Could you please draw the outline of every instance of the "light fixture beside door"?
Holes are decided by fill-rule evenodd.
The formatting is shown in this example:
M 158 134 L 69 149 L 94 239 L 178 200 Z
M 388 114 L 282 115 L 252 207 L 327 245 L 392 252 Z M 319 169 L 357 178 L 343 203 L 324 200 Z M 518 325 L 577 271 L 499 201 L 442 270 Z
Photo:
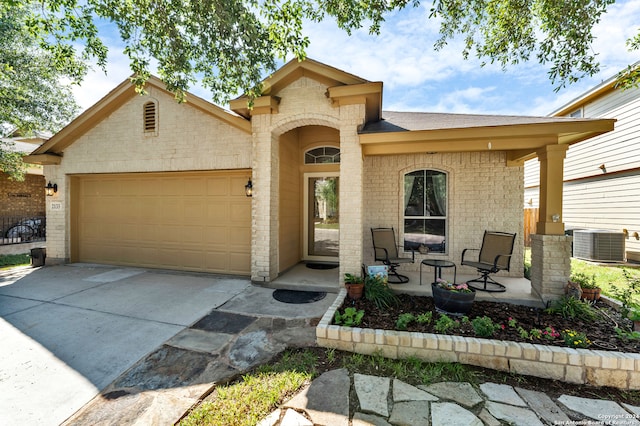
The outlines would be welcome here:
M 250 178 L 245 186 L 245 195 L 248 197 L 252 197 L 253 190 L 252 181 Z
M 45 192 L 46 196 L 52 196 L 56 193 L 57 193 L 58 188 L 57 184 L 52 184 L 50 180 L 47 185 L 45 187 Z

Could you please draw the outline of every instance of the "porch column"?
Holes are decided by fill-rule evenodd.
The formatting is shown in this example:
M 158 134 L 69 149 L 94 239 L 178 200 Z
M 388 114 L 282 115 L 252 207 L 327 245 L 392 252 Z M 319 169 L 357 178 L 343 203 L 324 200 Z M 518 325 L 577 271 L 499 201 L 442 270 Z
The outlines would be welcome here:
M 278 193 L 278 140 L 272 135 L 270 127 L 272 117 L 267 114 L 257 114 L 252 117 L 253 137 L 252 181 L 253 185 L 252 208 L 251 281 L 258 283 L 269 282 L 276 278 L 278 270 L 277 265 Z
M 564 226 L 562 218 L 563 176 L 564 159 L 569 145 L 555 145 L 544 146 L 537 153 L 540 164 L 540 198 L 539 203 L 540 209 L 539 220 L 537 224 L 537 234 L 531 236 L 531 280 L 532 292 L 538 296 L 544 301 L 560 298 L 564 293 L 564 288 L 570 275 L 571 237 L 564 236 Z
M 540 201 L 539 221 L 537 224 L 537 233 L 545 235 L 564 235 L 564 225 L 562 221 L 563 172 L 564 162 L 568 145 L 560 145 L 559 144 L 546 146 L 537 152 L 538 159 L 540 163 Z
M 365 109 L 363 104 L 340 106 L 340 144 L 341 154 L 339 198 L 340 202 L 340 243 L 339 251 L 340 273 L 340 283 L 345 273 L 360 273 L 363 260 L 363 163 L 362 151 L 357 132 L 357 127 L 364 122 Z

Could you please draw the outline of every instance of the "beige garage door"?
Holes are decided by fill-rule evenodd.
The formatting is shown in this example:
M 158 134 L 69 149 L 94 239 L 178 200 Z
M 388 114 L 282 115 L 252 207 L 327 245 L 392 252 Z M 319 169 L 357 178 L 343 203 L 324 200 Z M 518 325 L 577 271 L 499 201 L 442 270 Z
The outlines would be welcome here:
M 246 275 L 250 274 L 251 199 L 245 196 L 244 187 L 250 175 L 249 171 L 219 172 L 151 173 L 94 175 L 74 177 L 72 183 L 72 257 L 74 261 Z

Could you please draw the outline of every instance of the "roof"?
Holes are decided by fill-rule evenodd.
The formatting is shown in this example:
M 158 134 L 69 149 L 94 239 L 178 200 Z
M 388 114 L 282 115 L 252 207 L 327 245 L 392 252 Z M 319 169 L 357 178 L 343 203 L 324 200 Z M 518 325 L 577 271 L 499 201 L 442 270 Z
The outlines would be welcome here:
M 516 165 L 535 157 L 539 149 L 547 145 L 564 144 L 572 144 L 612 130 L 616 119 L 580 119 L 565 117 L 541 117 L 519 116 L 405 112 L 383 111 L 381 121 L 366 124 L 359 132 L 364 155 L 380 155 L 434 152 L 466 152 L 496 150 L 508 151 L 508 163 Z

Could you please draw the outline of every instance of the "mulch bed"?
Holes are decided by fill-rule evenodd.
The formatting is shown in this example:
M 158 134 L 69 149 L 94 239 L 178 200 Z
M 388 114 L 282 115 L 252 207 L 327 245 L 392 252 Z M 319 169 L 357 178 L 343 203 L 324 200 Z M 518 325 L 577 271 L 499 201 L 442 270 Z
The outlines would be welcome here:
M 551 340 L 540 338 L 529 339 L 521 337 L 517 327 L 520 326 L 526 330 L 537 329 L 543 330 L 547 327 L 553 327 L 556 331 L 569 330 L 584 332 L 592 343 L 589 349 L 610 350 L 631 353 L 640 353 L 640 340 L 621 339 L 615 331 L 615 326 L 628 330 L 632 330 L 632 322 L 624 318 L 615 310 L 601 301 L 595 303 L 594 307 L 600 313 L 595 321 L 589 322 L 573 319 L 566 319 L 557 314 L 549 314 L 540 309 L 506 303 L 500 303 L 484 301 L 475 301 L 472 309 L 468 316 L 470 320 L 476 317 L 488 316 L 496 323 L 504 325 L 504 328 L 497 330 L 491 339 L 568 347 L 561 337 Z M 428 324 L 410 323 L 406 331 L 438 334 L 433 325 L 438 317 L 431 297 L 419 296 L 399 295 L 399 303 L 395 306 L 379 310 L 373 303 L 363 298 L 356 301 L 346 298 L 340 310 L 350 306 L 366 311 L 363 320 L 359 327 L 390 330 L 396 330 L 396 321 L 401 313 L 410 313 L 417 315 L 433 311 L 433 320 Z M 478 337 L 470 323 L 462 323 L 458 329 L 447 334 L 469 337 Z M 516 328 L 508 325 L 509 317 L 517 321 Z

